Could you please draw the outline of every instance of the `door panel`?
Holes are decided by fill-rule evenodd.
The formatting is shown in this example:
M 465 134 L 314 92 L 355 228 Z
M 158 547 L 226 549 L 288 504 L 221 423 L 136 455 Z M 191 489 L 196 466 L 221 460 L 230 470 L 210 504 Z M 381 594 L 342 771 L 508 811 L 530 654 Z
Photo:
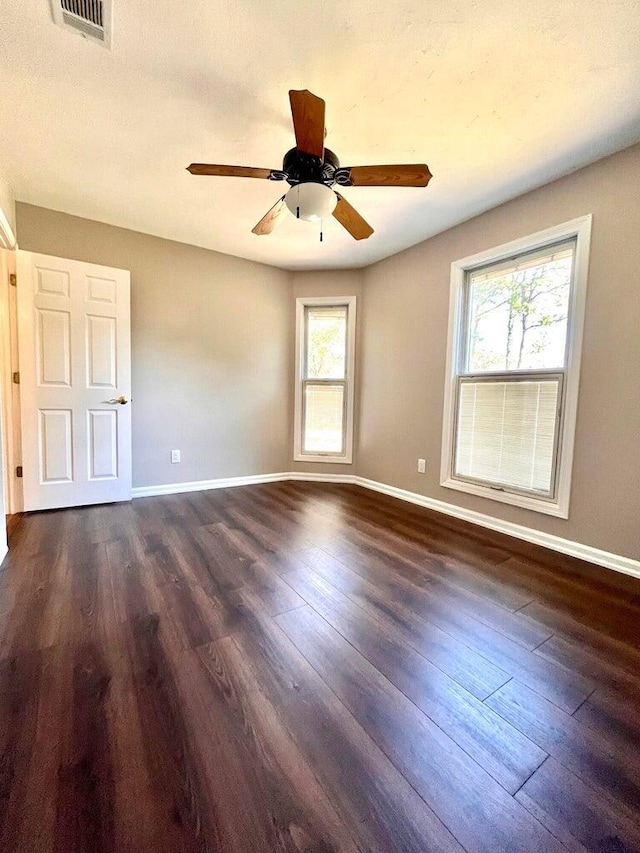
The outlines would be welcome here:
M 54 270 L 43 267 L 37 268 L 37 293 L 41 295 L 45 294 L 66 297 L 67 299 L 70 295 L 70 277 L 69 273 L 63 270 Z
M 113 279 L 101 278 L 94 276 L 87 276 L 87 300 L 100 303 L 105 303 L 115 305 L 117 302 L 117 287 L 116 283 Z
M 131 406 L 118 404 L 117 397 L 130 398 L 130 287 L 128 271 L 18 251 L 18 312 L 23 444 L 22 448 L 24 509 L 30 510 L 128 500 L 131 495 Z
M 104 388 L 116 391 L 117 381 L 117 334 L 115 318 L 87 315 L 86 319 L 87 329 L 87 388 Z
M 72 421 L 72 411 L 61 409 L 49 410 L 39 409 L 40 419 L 39 441 L 40 459 L 40 484 L 55 483 L 73 483 Z
M 100 410 L 89 410 L 88 415 L 89 455 L 89 480 L 116 479 L 118 474 L 118 452 L 117 448 L 118 418 L 118 412 L 113 410 L 108 411 Z
M 49 385 L 71 387 L 70 342 L 70 314 L 66 311 L 43 309 L 36 308 L 37 322 L 37 335 L 36 346 L 38 369 L 38 382 L 40 386 Z

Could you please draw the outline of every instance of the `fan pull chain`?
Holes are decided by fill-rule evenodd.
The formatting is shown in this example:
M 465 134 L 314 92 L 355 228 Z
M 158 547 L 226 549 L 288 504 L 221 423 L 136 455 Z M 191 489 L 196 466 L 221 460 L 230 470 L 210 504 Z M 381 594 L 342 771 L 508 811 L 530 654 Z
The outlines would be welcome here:
M 300 215 L 299 196 L 300 189 L 299 188 L 299 183 L 296 189 L 297 189 L 297 196 L 298 204 L 296 210 L 297 210 L 296 217 L 298 219 L 300 219 Z
M 323 240 L 323 221 L 321 218 L 320 223 L 320 241 L 322 244 Z

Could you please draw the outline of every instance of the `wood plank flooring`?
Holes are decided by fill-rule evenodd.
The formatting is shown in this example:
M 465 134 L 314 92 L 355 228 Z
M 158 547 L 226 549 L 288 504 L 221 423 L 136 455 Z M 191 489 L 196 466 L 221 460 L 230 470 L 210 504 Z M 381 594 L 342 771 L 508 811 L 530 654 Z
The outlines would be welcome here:
M 0 850 L 10 853 L 199 853 L 476 853 L 640 852 L 640 582 L 355 487 L 280 483 L 141 500 L 124 504 L 30 514 L 12 525 L 10 554 L 0 572 Z

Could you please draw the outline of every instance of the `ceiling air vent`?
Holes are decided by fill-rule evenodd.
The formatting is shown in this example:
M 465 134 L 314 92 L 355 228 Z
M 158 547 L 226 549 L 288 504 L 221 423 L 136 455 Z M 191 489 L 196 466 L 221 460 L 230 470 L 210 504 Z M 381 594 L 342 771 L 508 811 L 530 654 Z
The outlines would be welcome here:
M 99 42 L 107 47 L 111 47 L 112 11 L 112 0 L 51 0 L 54 22 L 63 28 L 73 30 L 85 37 Z

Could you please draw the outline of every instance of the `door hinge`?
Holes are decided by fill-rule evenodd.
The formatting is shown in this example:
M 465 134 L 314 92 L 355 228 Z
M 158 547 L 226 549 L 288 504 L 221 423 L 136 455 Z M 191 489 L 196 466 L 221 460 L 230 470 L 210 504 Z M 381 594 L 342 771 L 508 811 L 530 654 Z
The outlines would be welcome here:
M 23 465 L 22 467 L 21 465 L 16 467 L 16 477 L 18 478 L 22 478 L 23 476 Z
M 9 282 L 11 286 L 17 286 L 17 275 L 13 273 L 9 275 Z
M 13 383 L 19 385 L 20 383 L 20 375 L 19 371 L 13 372 L 12 379 Z

